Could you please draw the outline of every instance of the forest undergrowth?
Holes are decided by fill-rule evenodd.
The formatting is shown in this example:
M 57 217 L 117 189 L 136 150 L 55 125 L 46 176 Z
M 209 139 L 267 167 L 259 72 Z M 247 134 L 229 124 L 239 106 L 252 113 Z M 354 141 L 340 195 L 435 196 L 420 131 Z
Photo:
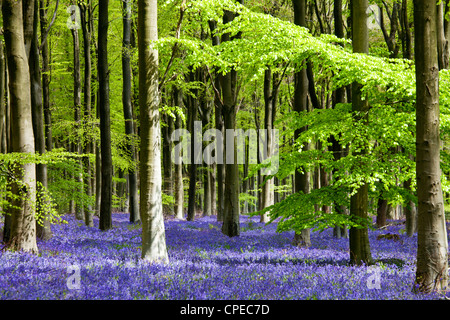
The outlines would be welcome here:
M 98 218 L 94 221 L 95 227 L 90 229 L 72 215 L 62 216 L 67 223 L 52 226 L 54 237 L 47 241 L 38 241 L 39 255 L 5 250 L 0 250 L 0 299 L 55 300 L 69 299 L 96 300 L 122 299 L 219 300 L 223 299 L 242 300 L 252 299 L 299 300 L 315 299 L 322 300 L 382 300 L 443 299 L 441 294 L 416 294 L 412 292 L 415 276 L 417 236 L 408 237 L 403 233 L 404 225 L 402 221 L 389 221 L 389 225 L 381 230 L 369 230 L 369 236 L 372 254 L 375 264 L 370 266 L 355 266 L 349 264 L 349 250 L 348 239 L 333 237 L 333 229 L 311 233 L 312 246 L 308 248 L 297 247 L 292 244 L 293 232 L 276 233 L 276 222 L 268 225 L 259 222 L 259 217 L 241 216 L 241 236 L 230 238 L 223 235 L 216 217 L 197 217 L 196 221 L 165 220 L 166 235 L 169 258 L 169 264 L 146 263 L 140 259 L 141 224 L 129 224 L 129 214 L 113 213 L 113 229 L 106 232 L 98 230 Z

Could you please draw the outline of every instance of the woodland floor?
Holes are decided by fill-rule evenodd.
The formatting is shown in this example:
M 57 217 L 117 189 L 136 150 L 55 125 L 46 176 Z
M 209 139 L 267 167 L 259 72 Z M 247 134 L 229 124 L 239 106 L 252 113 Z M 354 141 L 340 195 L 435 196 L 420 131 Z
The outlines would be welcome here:
M 223 299 L 242 300 L 250 299 L 301 300 L 311 299 L 328 300 L 385 300 L 438 299 L 443 297 L 436 294 L 420 295 L 412 292 L 415 275 L 417 236 L 408 238 L 402 231 L 404 224 L 400 221 L 391 221 L 387 229 L 370 231 L 371 252 L 376 264 L 371 266 L 353 266 L 349 264 L 348 239 L 335 239 L 331 229 L 311 234 L 312 246 L 308 248 L 299 248 L 292 245 L 293 232 L 276 233 L 276 224 L 265 225 L 258 222 L 258 217 L 241 216 L 241 236 L 232 238 L 223 235 L 215 216 L 199 218 L 192 222 L 169 219 L 165 221 L 168 252 L 170 261 L 167 265 L 145 263 L 140 260 L 141 229 L 139 224 L 130 224 L 128 214 L 113 213 L 114 228 L 106 232 L 99 231 L 97 217 L 94 228 L 86 227 L 72 215 L 62 217 L 69 223 L 52 226 L 54 237 L 47 241 L 38 241 L 39 255 L 34 255 L 4 250 L 0 251 L 0 300 L 46 299 L 51 300 L 74 299 L 89 300 L 100 299 L 104 300 L 117 299 L 219 300 Z M 390 239 L 376 239 L 383 234 L 396 234 Z M 79 282 L 74 281 L 77 267 L 79 271 Z

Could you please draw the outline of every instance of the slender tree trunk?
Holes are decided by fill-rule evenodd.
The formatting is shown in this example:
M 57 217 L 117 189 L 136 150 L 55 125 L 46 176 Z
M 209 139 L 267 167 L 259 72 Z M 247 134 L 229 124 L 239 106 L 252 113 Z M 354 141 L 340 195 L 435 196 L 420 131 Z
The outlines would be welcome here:
M 449 44 L 445 34 L 445 30 L 444 26 L 445 22 L 444 14 L 445 10 L 444 9 L 445 1 L 441 1 L 437 5 L 437 13 L 436 22 L 437 38 L 438 60 L 439 70 L 448 69 L 449 65 Z
M 308 110 L 307 104 L 308 86 L 307 70 L 304 68 L 294 74 L 295 87 L 294 96 L 294 111 L 299 112 L 303 112 Z M 294 10 L 294 23 L 297 25 L 306 27 L 306 0 L 293 0 Z M 304 194 L 309 193 L 310 185 L 310 172 L 301 173 L 298 171 L 295 172 L 295 192 L 303 192 Z M 310 229 L 305 229 L 298 233 L 296 232 L 294 236 L 294 244 L 301 246 L 311 246 L 310 233 Z M 297 139 L 301 133 L 305 131 L 308 128 L 302 128 L 294 132 L 294 139 Z M 303 148 L 305 151 L 309 150 L 309 144 L 305 144 Z
M 174 193 L 175 199 L 174 212 L 176 219 L 184 219 L 184 194 L 183 171 L 183 163 L 177 164 L 176 162 L 174 165 Z M 174 87 L 173 93 L 174 97 L 174 104 L 180 108 L 181 108 L 183 103 L 182 94 L 178 88 Z M 177 114 L 175 122 L 175 130 L 182 129 L 182 121 L 181 116 Z
M 92 114 L 92 101 L 91 92 L 92 88 L 91 84 L 92 78 L 91 40 L 91 35 L 88 18 L 91 14 L 92 9 L 90 0 L 85 4 L 80 4 L 80 16 L 82 29 L 84 52 L 84 83 L 83 88 L 84 98 L 83 102 L 84 106 L 84 118 L 85 130 L 89 129 L 89 124 Z M 85 169 L 84 181 L 84 185 L 86 189 L 86 194 L 90 199 L 92 196 L 92 185 L 91 180 L 92 168 L 90 160 L 88 155 L 93 151 L 93 145 L 92 141 L 86 141 L 85 143 L 83 152 L 85 156 L 83 159 L 83 165 Z M 93 227 L 93 209 L 90 201 L 84 209 L 84 217 L 85 225 L 89 227 Z
M 71 151 L 80 155 L 82 154 L 80 130 L 81 116 L 81 95 L 82 91 L 81 80 L 80 49 L 79 33 L 77 28 L 75 28 L 71 30 L 72 34 L 73 42 L 73 61 L 74 79 L 73 97 L 74 107 L 74 119 L 75 123 L 74 127 L 75 131 L 75 141 L 72 142 L 73 150 Z M 80 158 L 78 161 L 78 171 L 76 178 L 79 187 L 78 192 L 83 193 L 84 192 L 83 181 L 83 170 L 82 161 Z M 78 220 L 84 220 L 84 207 L 83 203 L 77 202 L 75 204 L 75 215 Z M 75 19 L 75 13 L 72 14 L 73 19 Z
M 239 167 L 237 163 L 236 148 L 236 137 L 235 139 L 234 134 L 236 123 L 236 111 L 233 105 L 229 105 L 227 99 L 225 99 L 227 89 L 224 88 L 228 87 L 222 83 L 222 89 L 224 93 L 224 123 L 225 127 L 232 134 L 225 134 L 225 155 L 235 155 L 230 159 L 226 159 L 226 156 L 224 158 L 226 162 L 225 167 L 225 184 L 224 191 L 225 195 L 224 200 L 224 218 L 222 228 L 222 232 L 229 237 L 237 236 L 240 234 L 239 213 Z M 230 146 L 235 150 L 229 151 Z M 230 80 L 225 80 L 224 82 L 232 81 Z
M 416 268 L 415 290 L 422 292 L 426 292 L 446 290 L 448 286 L 448 243 L 441 182 L 440 157 L 439 112 L 439 72 L 436 29 L 436 0 L 414 0 L 415 47 L 415 53 L 416 61 L 421 61 L 416 66 L 416 169 L 418 208 L 417 270 Z
M 224 203 L 224 189 L 225 167 L 223 163 L 217 163 L 216 166 L 217 195 L 217 221 L 223 221 Z M 215 128 L 221 132 L 224 137 L 223 118 L 223 114 L 222 105 L 220 100 L 221 90 L 221 83 L 219 74 L 215 73 L 214 76 L 214 85 L 219 95 L 215 95 L 214 102 Z M 211 31 L 212 43 L 214 45 L 220 45 L 220 38 L 216 35 L 214 35 L 214 30 L 216 29 L 217 23 L 216 21 L 210 20 L 209 25 Z
M 400 18 L 401 23 L 403 38 L 403 42 L 402 40 L 403 46 L 403 58 L 408 59 L 412 59 L 412 36 L 409 24 L 408 11 L 408 0 L 402 0 L 401 11 L 401 20 Z
M 42 94 L 41 75 L 39 61 L 38 39 L 39 5 L 37 1 L 34 1 L 34 11 L 32 23 L 33 27 L 33 33 L 31 42 L 29 63 L 31 87 L 30 87 L 32 110 L 33 129 L 35 140 L 35 151 L 41 155 L 45 154 L 45 140 L 43 112 Z M 44 240 L 48 240 L 52 237 L 51 226 L 46 209 L 46 203 L 48 206 L 48 200 L 43 195 L 47 190 L 48 186 L 47 171 L 47 165 L 42 163 L 36 165 L 36 178 L 37 184 L 36 188 L 40 196 L 37 198 L 36 209 L 41 218 L 41 222 L 36 224 L 36 232 L 38 237 Z
M 413 236 L 413 234 L 417 232 L 417 210 L 414 201 L 408 201 L 406 206 L 403 208 L 406 219 L 405 218 L 405 223 L 406 235 L 409 237 Z M 411 192 L 411 189 L 412 179 L 408 179 L 404 184 L 404 188 L 409 191 Z
M 388 205 L 387 200 L 380 197 L 378 200 L 377 211 L 376 224 L 377 228 L 380 228 L 386 226 L 387 220 L 387 215 Z
M 212 216 L 212 204 L 211 191 L 212 187 L 210 171 L 212 166 L 204 162 L 203 182 L 204 180 L 204 199 L 203 216 Z M 202 125 L 203 129 L 207 128 L 210 121 L 212 109 L 209 101 L 206 101 L 206 98 L 202 92 L 201 104 L 202 118 Z M 203 78 L 204 82 L 206 83 L 206 78 Z M 205 148 L 207 143 L 204 143 Z
M 125 123 L 125 132 L 130 141 L 134 136 L 133 106 L 132 95 L 132 80 L 131 57 L 131 38 L 132 32 L 131 27 L 132 1 L 128 0 L 122 1 L 123 15 L 123 42 L 122 61 L 123 83 L 123 107 Z M 138 196 L 137 183 L 137 168 L 135 167 L 128 171 L 128 188 L 129 200 L 130 222 L 135 223 L 140 220 Z M 131 159 L 130 159 L 133 164 L 136 162 L 136 151 L 132 143 L 128 143 L 126 147 Z
M 173 118 L 167 113 L 162 115 L 163 118 L 166 125 L 162 129 L 162 139 L 163 143 L 162 147 L 163 159 L 163 189 L 165 194 L 169 196 L 173 196 L 173 173 L 171 156 L 172 150 L 172 142 L 170 138 L 172 134 L 174 125 L 173 124 Z M 173 205 L 169 204 L 163 206 L 164 214 L 169 215 L 173 215 L 174 211 Z
M 11 111 L 12 133 L 12 152 L 29 153 L 35 152 L 32 122 L 32 114 L 29 67 L 24 42 L 24 34 L 22 12 L 22 3 L 14 0 L 8 0 L 2 2 L 3 26 L 6 51 L 8 62 Z M 37 254 L 35 211 L 34 207 L 36 199 L 36 171 L 35 164 L 16 165 L 15 172 L 16 179 L 12 184 L 11 188 L 13 194 L 20 197 L 12 202 L 16 208 L 12 210 L 11 232 L 9 241 L 9 247 L 14 250 L 21 250 Z
M 42 86 L 43 106 L 44 114 L 45 136 L 46 150 L 51 151 L 53 147 L 53 143 L 51 125 L 50 95 L 49 93 L 50 77 L 50 72 L 49 53 L 48 44 L 48 40 L 41 44 L 42 68 Z M 47 7 L 44 3 L 44 0 L 39 0 L 40 8 L 40 26 L 41 34 L 45 33 L 48 27 L 47 16 Z
M 268 158 L 272 156 L 273 144 L 273 121 L 274 105 L 276 101 L 276 93 L 272 87 L 272 73 L 270 69 L 265 69 L 264 86 L 264 91 L 265 111 L 264 126 L 266 130 L 266 153 Z M 268 207 L 274 204 L 274 198 L 273 193 L 274 181 L 273 177 L 264 183 L 262 187 L 262 208 Z M 260 222 L 265 223 L 269 221 L 269 213 L 263 213 L 260 218 Z M 274 79 L 276 78 L 274 74 Z
M 189 114 L 189 130 L 191 134 L 191 162 L 189 166 L 189 179 L 188 200 L 187 221 L 194 221 L 196 213 L 196 206 L 195 202 L 196 196 L 197 172 L 198 162 L 197 158 L 200 154 L 197 154 L 196 145 L 197 141 L 196 140 L 196 133 L 200 128 L 195 127 L 195 123 L 197 119 L 198 109 L 198 100 L 192 97 L 187 97 Z M 189 76 L 191 82 L 198 80 L 195 73 L 191 72 Z M 197 96 L 198 94 L 197 90 L 194 90 L 194 95 Z
M 138 26 L 139 66 L 139 84 L 140 130 L 141 143 L 140 148 L 141 152 L 140 161 L 140 209 L 142 224 L 142 259 L 152 262 L 168 262 L 168 255 L 166 245 L 162 207 L 161 154 L 161 137 L 159 107 L 158 76 L 158 52 L 149 42 L 158 39 L 157 24 L 157 0 L 139 0 L 138 5 Z
M 109 81 L 108 58 L 107 50 L 108 20 L 108 8 L 109 0 L 99 0 L 99 15 L 98 38 L 98 60 L 99 96 L 100 126 L 101 139 L 100 143 L 101 151 L 101 190 L 100 217 L 99 228 L 104 231 L 112 227 L 112 173 L 111 136 L 110 114 L 109 91 Z
M 352 30 L 353 52 L 362 53 L 368 53 L 368 39 L 367 16 L 368 0 L 352 0 Z M 359 228 L 350 228 L 349 234 L 350 252 L 350 259 L 353 264 L 360 264 L 362 263 L 371 264 L 372 260 L 368 235 L 368 228 L 366 226 Z M 356 193 L 351 196 L 350 215 L 359 219 L 367 219 L 368 215 L 368 184 L 361 185 Z M 353 83 L 352 88 L 352 110 L 355 114 L 355 121 L 368 121 L 367 115 L 368 107 L 367 99 L 363 99 L 361 92 L 361 85 L 357 83 Z

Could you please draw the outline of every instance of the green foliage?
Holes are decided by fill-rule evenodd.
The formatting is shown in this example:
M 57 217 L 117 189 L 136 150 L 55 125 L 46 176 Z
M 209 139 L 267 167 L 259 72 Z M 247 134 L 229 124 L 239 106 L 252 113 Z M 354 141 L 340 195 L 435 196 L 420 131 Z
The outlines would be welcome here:
M 307 126 L 308 130 L 304 131 L 292 146 L 284 146 L 280 159 L 280 169 L 276 176 L 281 179 L 299 170 L 310 171 L 319 165 L 329 172 L 333 172 L 333 178 L 329 187 L 314 190 L 309 194 L 294 194 L 283 201 L 262 211 L 270 213 L 272 219 L 281 218 L 278 230 L 313 228 L 321 228 L 344 224 L 352 226 L 366 225 L 368 221 L 356 221 L 351 217 L 336 213 L 326 214 L 315 209 L 322 206 L 349 206 L 349 198 L 362 184 L 368 184 L 371 197 L 377 197 L 381 194 L 392 203 L 402 203 L 413 197 L 398 186 L 415 175 L 415 166 L 410 157 L 415 155 L 415 116 L 414 111 L 415 95 L 414 66 L 410 61 L 352 53 L 349 45 L 342 47 L 338 43 L 350 44 L 347 40 L 339 39 L 332 35 L 312 36 L 308 30 L 265 14 L 254 12 L 233 1 L 190 1 L 185 14 L 189 17 L 183 25 L 185 31 L 180 39 L 165 36 L 156 43 L 163 52 L 177 44 L 185 53 L 180 63 L 193 68 L 205 66 L 221 73 L 229 72 L 232 68 L 240 74 L 242 83 L 253 87 L 255 82 L 261 80 L 265 69 L 269 67 L 275 72 L 291 73 L 304 67 L 305 58 L 311 61 L 319 90 L 329 93 L 338 88 L 357 82 L 361 84 L 363 95 L 369 100 L 370 108 L 368 115 L 358 115 L 353 113 L 349 104 L 338 105 L 333 109 L 314 110 L 308 113 L 298 114 L 290 112 L 279 120 L 277 125 L 286 128 L 282 134 L 286 141 L 292 139 L 294 131 Z M 213 46 L 195 36 L 195 30 L 202 28 L 207 31 L 210 19 L 217 22 L 216 36 L 228 33 L 232 36 L 239 33 L 241 37 Z M 330 149 L 332 137 L 344 148 L 345 153 L 337 160 Z M 238 13 L 232 22 L 223 25 L 222 16 L 225 9 Z M 321 148 L 314 148 L 306 151 L 301 148 L 306 143 L 321 142 Z M 251 167 L 251 174 L 262 168 L 263 164 Z M 354 120 L 368 116 L 368 123 Z

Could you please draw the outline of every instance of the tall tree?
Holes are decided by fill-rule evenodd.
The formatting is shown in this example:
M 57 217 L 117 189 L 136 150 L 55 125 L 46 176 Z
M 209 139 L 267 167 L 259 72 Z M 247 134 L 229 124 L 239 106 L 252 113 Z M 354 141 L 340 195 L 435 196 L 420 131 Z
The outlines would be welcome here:
M 221 132 L 223 137 L 224 127 L 222 109 L 221 91 L 220 84 L 221 86 L 220 76 L 215 72 L 214 80 L 210 80 L 213 82 L 215 90 L 214 101 L 214 106 L 215 128 Z M 216 164 L 217 195 L 217 203 L 216 207 L 217 211 L 217 221 L 223 221 L 224 203 L 224 188 L 225 168 L 224 163 L 220 162 Z M 220 37 L 215 34 L 214 33 L 217 27 L 217 22 L 213 20 L 208 21 L 211 34 L 212 44 L 215 46 L 220 44 Z M 213 187 L 214 191 L 215 189 L 214 185 Z M 221 149 L 223 150 L 223 146 Z
M 109 97 L 109 85 L 108 54 L 107 42 L 108 34 L 108 12 L 109 0 L 99 0 L 98 42 L 98 77 L 99 83 L 98 100 L 100 123 L 101 171 L 101 190 L 100 217 L 99 228 L 106 231 L 112 227 L 112 176 L 113 172 L 112 167 L 111 142 L 110 104 Z
M 198 129 L 195 124 L 197 120 L 198 112 L 198 99 L 193 97 L 198 97 L 198 89 L 193 89 L 193 96 L 187 97 L 186 103 L 188 111 L 188 122 L 189 130 L 191 133 L 191 143 L 190 147 L 191 153 L 191 162 L 189 166 L 189 182 L 188 197 L 187 220 L 192 222 L 195 218 L 196 208 L 195 199 L 196 201 L 197 172 L 197 168 L 200 161 L 199 158 L 201 156 L 196 147 L 199 141 L 195 140 Z M 191 71 L 188 76 L 191 83 L 199 79 L 198 75 L 199 71 L 195 71 L 197 72 Z
M 2 3 L 2 9 L 5 44 L 9 73 L 9 86 L 11 109 L 12 135 L 12 152 L 25 153 L 35 153 L 32 123 L 32 113 L 30 87 L 30 78 L 28 60 L 24 43 L 24 35 L 22 11 L 22 3 L 14 0 L 9 0 Z M 35 209 L 36 193 L 36 169 L 34 163 L 15 165 L 14 174 L 15 178 L 11 187 L 13 194 L 20 196 L 12 202 L 15 207 L 12 211 L 12 216 L 9 247 L 14 250 L 20 250 L 37 253 Z
M 35 139 L 35 151 L 41 155 L 46 153 L 44 121 L 44 115 L 42 95 L 42 89 L 41 74 L 39 62 L 39 43 L 38 38 L 39 8 L 39 2 L 36 0 L 29 4 L 34 6 L 34 10 L 32 22 L 33 28 L 33 33 L 31 42 L 29 63 L 30 75 L 30 89 L 32 109 L 33 130 Z M 52 237 L 51 226 L 45 207 L 46 202 L 46 197 L 40 196 L 37 198 L 36 209 L 42 218 L 41 223 L 36 225 L 37 236 L 46 241 Z M 47 164 L 43 163 L 36 164 L 36 171 L 37 191 L 42 195 L 48 188 Z
M 47 20 L 48 2 L 44 5 L 44 0 L 39 0 L 39 10 L 41 38 L 40 51 L 42 59 L 42 85 L 43 107 L 44 113 L 45 135 L 46 150 L 51 151 L 53 147 L 53 142 L 51 126 L 50 94 L 50 88 L 49 90 L 50 80 L 50 57 L 48 43 L 46 39 L 48 34 L 50 25 Z M 55 16 L 59 1 L 57 1 L 55 11 L 54 18 Z
M 158 51 L 152 46 L 150 42 L 158 39 L 157 23 L 158 19 L 157 10 L 157 0 L 138 0 L 138 29 L 139 73 L 139 96 L 140 118 L 140 136 L 141 140 L 140 149 L 140 209 L 142 225 L 142 259 L 149 261 L 157 261 L 164 262 L 168 261 L 168 255 L 166 245 L 164 224 L 162 208 L 161 153 L 161 138 L 159 106 L 158 73 Z
M 267 156 L 271 158 L 274 148 L 273 134 L 276 105 L 278 94 L 278 74 L 271 72 L 273 71 L 269 68 L 265 70 L 264 83 L 264 101 L 265 105 L 264 128 L 266 131 L 266 139 L 265 152 Z M 274 178 L 266 180 L 262 187 L 262 208 L 265 208 L 274 204 Z M 265 223 L 269 221 L 269 214 L 267 213 L 261 215 L 260 221 Z
M 440 163 L 439 104 L 439 66 L 438 61 L 436 20 L 437 9 L 435 0 L 414 0 L 415 47 L 416 69 L 416 168 L 418 212 L 417 266 L 415 283 L 418 291 L 425 292 L 444 290 L 448 287 L 448 244 L 442 192 Z
M 125 0 L 122 2 L 123 18 L 123 35 L 122 62 L 123 84 L 123 107 L 125 123 L 125 132 L 128 137 L 127 151 L 131 158 L 131 162 L 134 163 L 136 159 L 136 152 L 134 146 L 131 142 L 133 138 L 135 130 L 134 129 L 132 96 L 132 81 L 131 58 L 131 40 L 132 30 L 131 28 L 132 0 Z M 129 199 L 130 221 L 133 223 L 140 220 L 137 184 L 137 168 L 133 168 L 128 171 L 128 187 Z
M 233 69 L 220 77 L 221 82 L 222 100 L 222 112 L 225 132 L 231 132 L 232 134 L 225 134 L 225 174 L 224 199 L 224 206 L 222 232 L 229 237 L 238 236 L 240 232 L 239 216 L 240 212 L 239 199 L 239 166 L 237 162 L 236 137 L 233 135 L 236 128 L 236 117 L 238 109 L 237 102 L 238 87 L 237 86 L 237 71 Z M 225 10 L 223 18 L 224 23 L 232 22 L 237 14 Z M 229 33 L 222 35 L 222 42 L 233 40 Z M 234 148 L 232 152 L 228 149 L 230 147 Z M 233 37 L 241 36 L 238 34 Z M 227 159 L 229 155 L 231 159 Z
M 307 102 L 309 85 L 306 68 L 302 68 L 301 70 L 297 71 L 294 75 L 295 84 L 293 109 L 297 112 L 303 112 L 308 110 Z M 294 178 L 294 188 L 295 192 L 303 192 L 304 194 L 309 193 L 310 187 L 310 172 L 301 173 L 296 170 Z M 306 27 L 306 0 L 293 0 L 294 14 L 294 23 L 299 26 Z M 294 238 L 294 243 L 301 246 L 310 246 L 311 243 L 310 238 L 310 229 L 305 229 L 298 233 L 296 231 Z M 294 139 L 298 138 L 300 134 L 306 130 L 306 128 L 295 130 L 294 135 Z M 304 144 L 303 150 L 309 150 L 309 144 Z
M 174 210 L 175 217 L 179 219 L 184 219 L 184 196 L 183 173 L 183 164 L 175 162 L 174 167 L 174 195 L 175 199 Z M 183 102 L 181 90 L 176 87 L 174 87 L 173 91 L 173 95 L 174 105 L 180 108 L 182 107 Z M 181 116 L 177 112 L 176 117 L 175 124 L 175 130 L 182 129 L 182 120 Z
M 351 0 L 352 22 L 352 40 L 354 53 L 368 53 L 368 37 L 367 16 L 368 0 Z M 372 262 L 367 226 L 355 228 L 350 228 L 349 234 L 350 252 L 351 263 L 358 264 L 364 263 L 368 264 Z M 351 198 L 350 211 L 350 215 L 359 220 L 365 220 L 368 216 L 368 188 L 367 184 L 363 184 Z M 359 121 L 368 122 L 367 113 L 369 106 L 367 100 L 362 96 L 361 89 L 361 85 L 357 83 L 352 83 L 352 109 L 355 121 Z
M 91 26 L 90 28 L 92 13 L 92 2 L 88 0 L 87 3 L 82 3 L 79 5 L 80 9 L 80 16 L 83 39 L 84 71 L 83 99 L 85 126 L 87 131 L 89 125 L 92 112 L 92 88 L 91 84 L 92 78 L 91 36 Z M 92 185 L 91 176 L 92 168 L 89 156 L 84 157 L 85 178 L 84 184 L 86 188 L 86 195 L 91 198 L 92 195 Z M 93 211 L 92 206 L 89 202 L 84 211 L 85 216 L 84 218 L 86 226 L 93 227 Z M 93 145 L 92 141 L 85 141 L 84 147 L 83 151 L 85 155 L 90 154 L 93 150 Z
M 342 0 L 335 0 L 334 3 L 333 11 L 335 26 L 335 35 L 340 38 L 344 38 L 345 36 L 344 30 L 343 13 L 343 7 Z M 332 146 L 333 154 L 335 160 L 339 160 L 342 156 L 343 148 L 337 140 L 334 135 L 330 138 Z M 334 106 L 340 103 L 345 103 L 345 95 L 346 91 L 344 87 L 341 87 L 336 89 L 334 97 Z M 334 236 L 338 238 L 345 237 L 349 236 L 347 230 L 345 226 L 335 226 L 333 232 Z M 335 203 L 334 208 L 337 213 L 344 214 L 345 207 Z
M 80 132 L 81 114 L 82 109 L 81 100 L 82 89 L 81 80 L 80 48 L 79 32 L 77 27 L 71 29 L 73 44 L 73 95 L 74 117 L 74 127 L 75 135 L 74 140 L 71 145 L 72 147 L 72 152 L 78 154 L 82 154 L 82 149 Z M 80 158 L 78 161 L 79 170 L 76 177 L 79 187 L 80 185 L 78 192 L 84 192 L 83 187 L 82 161 Z M 75 215 L 77 219 L 82 220 L 84 219 L 84 205 L 78 201 L 75 207 Z M 76 19 L 77 10 L 73 9 L 78 7 L 73 3 L 71 15 L 72 21 L 75 22 L 77 18 Z

